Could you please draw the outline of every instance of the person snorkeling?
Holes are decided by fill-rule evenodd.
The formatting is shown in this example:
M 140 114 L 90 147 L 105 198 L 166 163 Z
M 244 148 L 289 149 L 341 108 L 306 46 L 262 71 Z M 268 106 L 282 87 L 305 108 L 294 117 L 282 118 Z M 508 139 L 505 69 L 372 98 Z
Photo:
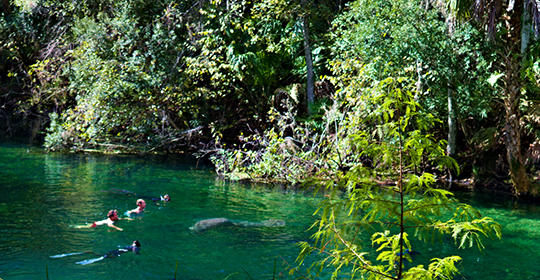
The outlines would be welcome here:
M 114 224 L 116 221 L 121 220 L 119 219 L 117 210 L 110 210 L 108 213 L 108 218 L 104 220 L 98 221 L 96 221 L 89 225 L 75 226 L 72 227 L 79 228 L 91 228 L 100 226 L 105 225 L 116 229 L 120 231 L 123 231 L 123 229 L 116 226 Z
M 130 245 L 126 246 L 123 248 L 107 252 L 106 254 L 102 255 L 97 253 L 91 252 L 80 252 L 64 254 L 56 255 L 50 257 L 53 258 L 61 258 L 69 256 L 85 254 L 85 253 L 89 254 L 93 254 L 101 257 L 87 260 L 85 260 L 75 263 L 78 264 L 84 265 L 93 263 L 102 260 L 106 258 L 111 258 L 118 257 L 122 254 L 128 252 L 132 252 L 136 254 L 139 252 L 141 246 L 140 241 L 136 240 Z
M 165 196 L 160 196 L 160 200 L 165 202 L 169 202 L 170 200 L 170 196 L 167 194 L 163 195 Z

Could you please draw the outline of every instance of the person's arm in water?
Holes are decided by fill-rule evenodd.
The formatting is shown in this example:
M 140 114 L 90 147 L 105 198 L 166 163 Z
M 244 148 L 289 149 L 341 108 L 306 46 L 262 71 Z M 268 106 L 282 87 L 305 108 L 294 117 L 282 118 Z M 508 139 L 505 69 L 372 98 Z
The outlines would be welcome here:
M 109 218 L 107 224 L 108 226 L 116 229 L 120 231 L 122 231 L 124 230 L 114 225 L 114 222 L 118 220 L 119 220 L 118 214 L 116 210 L 111 210 L 109 213 Z
M 137 214 L 141 214 L 144 210 L 146 206 L 146 202 L 142 199 L 138 199 L 137 202 L 137 208 L 129 211 L 127 211 L 127 215 L 129 215 L 133 213 Z
M 108 219 L 101 221 L 94 222 L 93 224 L 88 226 L 89 227 L 95 227 L 103 225 L 108 225 L 106 226 L 114 228 L 120 231 L 122 231 L 124 230 L 114 225 L 114 222 L 118 220 L 119 220 L 119 218 L 116 210 L 110 210 L 108 214 Z
M 120 231 L 123 231 L 123 229 L 118 227 L 113 224 L 109 224 L 108 226 L 116 229 Z

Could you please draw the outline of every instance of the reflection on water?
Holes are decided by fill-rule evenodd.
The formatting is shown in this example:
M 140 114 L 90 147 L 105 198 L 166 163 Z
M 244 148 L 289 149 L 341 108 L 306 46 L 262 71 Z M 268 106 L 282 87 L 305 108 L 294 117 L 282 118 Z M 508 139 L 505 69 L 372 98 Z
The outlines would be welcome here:
M 310 233 L 305 230 L 316 220 L 312 215 L 320 199 L 299 191 L 227 182 L 218 180 L 210 167 L 195 169 L 195 163 L 188 156 L 127 156 L 44 154 L 40 148 L 2 144 L 0 152 L 0 279 L 46 279 L 45 270 L 47 265 L 50 279 L 172 279 L 178 265 L 177 279 L 223 279 L 232 274 L 229 279 L 273 279 L 275 262 L 276 273 L 283 272 L 277 279 L 294 279 L 300 275 L 290 276 L 284 269 L 283 260 L 293 263 L 299 252 L 295 242 L 309 240 Z M 464 279 L 540 279 L 540 268 L 536 265 L 540 252 L 540 212 L 537 205 L 512 202 L 509 198 L 461 192 L 458 197 L 465 202 L 475 205 L 482 213 L 499 221 L 504 227 L 504 241 L 486 241 L 483 254 L 476 249 L 458 250 L 450 238 L 445 238 L 442 244 L 417 244 L 416 250 L 422 253 L 414 261 L 426 265 L 430 258 L 457 254 L 463 257 L 462 269 Z M 125 231 L 119 231 L 105 227 L 85 229 L 74 228 L 69 225 L 82 225 L 104 219 L 109 210 L 116 208 L 120 214 L 135 207 L 136 196 L 105 192 L 111 188 L 129 190 L 141 195 L 152 196 L 171 195 L 171 202 L 167 203 L 147 201 L 145 213 L 131 221 L 122 220 L 115 223 Z M 287 222 L 286 227 L 226 227 L 200 232 L 193 232 L 188 229 L 199 220 L 218 217 L 255 222 L 271 219 L 281 219 Z M 108 258 L 84 266 L 75 263 L 97 257 L 89 254 L 78 254 L 61 258 L 49 258 L 54 255 L 86 251 L 102 254 L 131 244 L 137 238 L 142 244 L 140 254 L 126 253 L 117 258 Z M 329 279 L 327 274 L 319 279 Z

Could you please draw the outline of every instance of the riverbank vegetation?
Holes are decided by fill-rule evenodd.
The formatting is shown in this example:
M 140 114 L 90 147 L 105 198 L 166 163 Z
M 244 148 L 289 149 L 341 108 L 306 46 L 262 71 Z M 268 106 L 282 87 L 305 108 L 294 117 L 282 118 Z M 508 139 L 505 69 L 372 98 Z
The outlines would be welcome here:
M 500 8 L 486 4 L 485 9 L 470 9 L 466 1 L 419 1 L 403 0 L 393 3 L 385 1 L 175 1 L 87 1 L 80 5 L 61 1 L 18 1 L 2 1 L 0 83 L 2 90 L 0 124 L 4 137 L 25 136 L 45 143 L 48 150 L 145 152 L 190 150 L 213 156 L 219 173 L 229 178 L 297 182 L 321 170 L 344 170 L 353 162 L 370 160 L 351 150 L 348 136 L 361 128 L 355 124 L 362 115 L 354 107 L 366 101 L 366 94 L 388 79 L 407 79 L 415 88 L 415 99 L 427 112 L 444 121 L 431 129 L 436 139 L 448 142 L 447 153 L 456 159 L 462 170 L 461 174 L 437 174 L 442 178 L 472 178 L 490 182 L 508 183 L 509 189 L 520 194 L 537 194 L 540 158 L 540 124 L 538 84 L 539 71 L 536 21 L 520 20 L 522 13 L 535 20 L 537 1 L 526 1 L 526 7 L 511 6 L 508 0 Z M 498 21 L 485 22 L 488 17 Z
M 374 91 L 367 94 L 372 102 L 360 107 L 360 111 L 365 112 L 359 122 L 360 126 L 374 127 L 373 131 L 361 129 L 350 135 L 352 147 L 371 160 L 369 165 L 360 162 L 351 166 L 347 172 L 338 172 L 336 177 L 325 184 L 327 199 L 321 203 L 319 210 L 320 219 L 312 226 L 318 229 L 313 236 L 314 242 L 301 242 L 300 264 L 314 252 L 324 257 L 310 266 L 309 272 L 319 272 L 330 267 L 334 270 L 333 279 L 343 275 L 350 275 L 352 279 L 451 279 L 460 272 L 456 265 L 462 259 L 458 256 L 444 256 L 440 258 L 433 252 L 428 264 L 420 264 L 412 258 L 421 253 L 416 250 L 419 242 L 427 243 L 442 239 L 442 235 L 451 235 L 459 248 L 477 246 L 482 249 L 482 237 L 501 238 L 501 226 L 490 218 L 482 216 L 477 210 L 452 198 L 452 192 L 435 187 L 435 178 L 432 173 L 421 171 L 424 164 L 452 169 L 457 168 L 456 162 L 445 153 L 445 143 L 436 140 L 430 132 L 438 120 L 420 108 L 415 100 L 414 87 L 402 87 L 403 80 L 386 79 Z M 365 233 L 371 233 L 370 239 L 366 240 Z M 340 190 L 345 190 L 345 195 L 341 194 Z M 371 243 L 372 248 L 364 245 Z
M 24 136 L 43 142 L 48 151 L 151 153 L 189 151 L 212 160 L 218 174 L 230 179 L 300 184 L 306 182 L 346 191 L 347 198 L 330 197 L 322 207 L 315 244 L 303 244 L 304 253 L 330 251 L 329 261 L 339 269 L 352 263 L 354 272 L 393 279 L 450 277 L 457 271 L 454 264 L 459 258 L 436 259 L 427 268 L 417 267 L 405 270 L 405 259 L 410 260 L 409 230 L 422 241 L 440 234 L 451 234 L 460 246 L 479 244 L 481 235 L 500 237 L 500 226 L 450 198 L 450 192 L 432 187 L 436 179 L 469 179 L 496 184 L 517 195 L 537 195 L 540 175 L 540 95 L 538 90 L 540 47 L 536 39 L 540 15 L 537 1 L 525 1 L 524 5 L 514 5 L 514 1 L 441 1 L 431 0 L 281 1 L 209 0 L 163 1 L 86 1 L 82 3 L 48 0 L 3 0 L 0 21 L 0 127 L 5 137 Z M 359 247 L 353 231 L 365 226 L 376 233 L 371 240 L 380 254 L 370 262 Z
M 355 162 L 371 160 L 351 149 L 349 135 L 371 126 L 357 127 L 357 121 L 364 116 L 355 109 L 368 101 L 368 93 L 388 79 L 406 79 L 408 87 L 414 84 L 415 99 L 425 111 L 444 121 L 430 131 L 438 141 L 447 141 L 447 152 L 461 166 L 462 174 L 438 173 L 439 178 L 456 179 L 471 178 L 521 194 L 537 194 L 540 159 L 540 118 L 538 86 L 539 68 L 535 1 L 526 1 L 526 5 L 518 7 L 505 0 L 503 6 L 492 6 L 490 0 L 475 8 L 464 1 L 325 1 L 153 1 L 88 1 L 78 4 L 61 1 L 2 1 L 0 61 L 0 127 L 5 137 L 26 137 L 43 142 L 48 150 L 149 153 L 154 152 L 198 151 L 213 158 L 219 174 L 231 178 L 297 183 L 321 170 L 345 170 Z

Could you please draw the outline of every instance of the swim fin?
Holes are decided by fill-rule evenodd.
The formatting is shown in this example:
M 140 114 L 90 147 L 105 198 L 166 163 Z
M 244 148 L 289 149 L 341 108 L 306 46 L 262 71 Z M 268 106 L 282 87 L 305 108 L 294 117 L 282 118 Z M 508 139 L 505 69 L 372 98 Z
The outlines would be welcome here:
M 59 254 L 60 255 L 49 256 L 52 258 L 60 258 L 70 256 L 83 254 L 86 252 L 75 252 L 75 253 Z
M 92 259 L 86 260 L 75 263 L 78 264 L 84 265 L 93 263 L 104 259 L 105 257 L 106 256 L 101 256 L 103 257 Z

